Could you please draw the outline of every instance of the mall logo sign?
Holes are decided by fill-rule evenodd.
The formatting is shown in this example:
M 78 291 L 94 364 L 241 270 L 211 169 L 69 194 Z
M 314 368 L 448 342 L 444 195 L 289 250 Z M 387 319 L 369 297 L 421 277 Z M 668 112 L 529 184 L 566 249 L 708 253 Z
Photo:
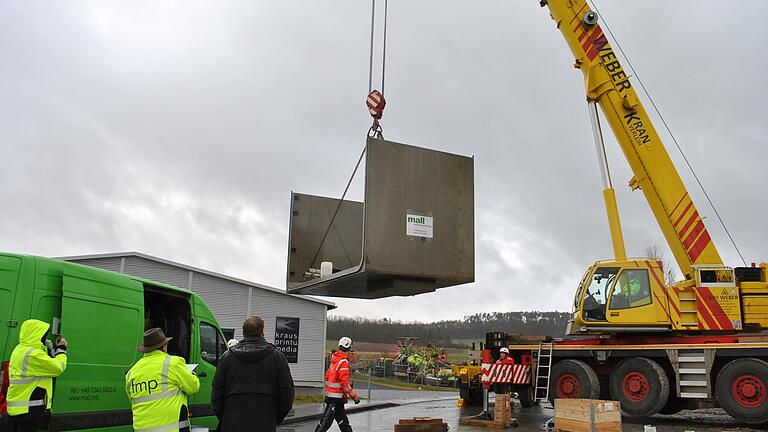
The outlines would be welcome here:
M 406 216 L 406 235 L 424 238 L 433 238 L 433 217 L 429 216 L 419 215 L 407 213 Z

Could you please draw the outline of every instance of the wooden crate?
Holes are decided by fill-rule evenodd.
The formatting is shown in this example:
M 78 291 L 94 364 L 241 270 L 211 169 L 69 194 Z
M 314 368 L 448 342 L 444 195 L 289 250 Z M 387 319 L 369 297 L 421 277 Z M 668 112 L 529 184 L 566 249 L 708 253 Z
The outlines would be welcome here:
M 619 401 L 611 401 L 584 399 L 555 399 L 555 430 L 566 432 L 621 432 L 622 428 L 620 406 Z
M 499 421 L 503 423 L 507 423 L 511 422 L 512 406 L 511 396 L 508 394 L 497 394 L 495 399 L 494 416 L 495 421 Z
M 495 429 L 502 429 L 516 426 L 516 421 L 512 417 L 512 405 L 511 396 L 507 394 L 496 395 L 495 399 L 494 414 L 494 420 L 482 420 L 469 417 L 460 417 L 460 424 L 476 426 Z
M 426 417 L 417 417 L 410 419 L 400 419 L 398 424 L 394 425 L 394 432 L 447 432 L 449 429 L 448 424 L 441 419 L 434 419 Z

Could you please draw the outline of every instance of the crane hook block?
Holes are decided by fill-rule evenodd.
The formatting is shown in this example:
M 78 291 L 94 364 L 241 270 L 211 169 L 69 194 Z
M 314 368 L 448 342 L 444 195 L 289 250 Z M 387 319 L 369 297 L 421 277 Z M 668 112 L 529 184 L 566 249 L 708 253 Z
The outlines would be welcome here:
M 372 90 L 367 97 L 366 104 L 368 108 L 370 114 L 373 118 L 378 120 L 382 118 L 383 113 L 386 103 L 386 101 L 382 93 L 377 90 Z

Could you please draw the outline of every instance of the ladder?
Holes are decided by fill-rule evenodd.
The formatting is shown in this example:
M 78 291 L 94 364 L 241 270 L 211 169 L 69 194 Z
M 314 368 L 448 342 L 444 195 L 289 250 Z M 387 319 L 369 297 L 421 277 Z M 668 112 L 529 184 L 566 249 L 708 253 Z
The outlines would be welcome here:
M 549 387 L 551 371 L 554 342 L 540 342 L 539 345 L 537 355 L 537 364 L 534 384 L 535 388 L 534 399 L 536 402 L 549 400 Z
M 705 399 L 710 397 L 710 390 L 711 384 L 709 380 L 710 373 L 707 364 L 705 350 L 678 350 L 678 357 L 677 378 L 679 386 L 680 397 Z

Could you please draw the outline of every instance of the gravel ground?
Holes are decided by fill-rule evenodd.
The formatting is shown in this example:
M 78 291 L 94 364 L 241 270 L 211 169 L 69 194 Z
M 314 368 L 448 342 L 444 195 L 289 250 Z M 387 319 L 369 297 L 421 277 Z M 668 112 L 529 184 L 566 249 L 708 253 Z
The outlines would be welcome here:
M 697 410 L 684 410 L 677 414 L 673 415 L 656 415 L 645 421 L 648 424 L 656 425 L 659 432 L 668 431 L 694 431 L 698 432 L 707 431 L 737 431 L 741 432 L 764 431 L 768 430 L 768 425 L 751 425 L 741 424 L 729 416 L 721 409 L 701 409 Z M 642 424 L 633 419 L 623 419 L 628 426 L 639 424 L 639 428 L 625 428 L 625 430 L 634 430 L 643 431 Z

